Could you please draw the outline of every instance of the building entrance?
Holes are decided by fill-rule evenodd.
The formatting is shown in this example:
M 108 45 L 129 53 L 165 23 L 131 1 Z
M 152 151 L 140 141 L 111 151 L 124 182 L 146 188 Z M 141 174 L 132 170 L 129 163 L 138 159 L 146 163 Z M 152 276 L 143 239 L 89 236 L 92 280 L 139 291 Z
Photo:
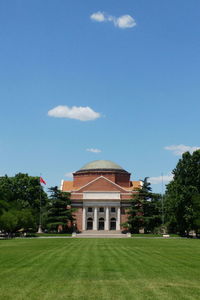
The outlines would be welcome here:
M 116 230 L 116 219 L 115 218 L 111 218 L 110 223 L 110 230 Z
M 99 220 L 99 224 L 98 229 L 100 230 L 104 230 L 104 218 L 100 218 Z
M 93 230 L 93 219 L 92 218 L 88 218 L 87 221 L 87 230 Z

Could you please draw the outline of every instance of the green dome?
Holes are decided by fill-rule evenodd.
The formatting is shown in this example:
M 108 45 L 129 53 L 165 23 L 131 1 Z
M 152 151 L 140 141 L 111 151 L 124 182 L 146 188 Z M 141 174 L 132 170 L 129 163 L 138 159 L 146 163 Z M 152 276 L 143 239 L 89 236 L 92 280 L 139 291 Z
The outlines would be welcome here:
M 81 168 L 80 171 L 93 170 L 119 170 L 124 171 L 124 169 L 122 167 L 111 161 L 105 160 L 95 160 L 97 161 L 93 161 L 89 163 L 88 163 Z

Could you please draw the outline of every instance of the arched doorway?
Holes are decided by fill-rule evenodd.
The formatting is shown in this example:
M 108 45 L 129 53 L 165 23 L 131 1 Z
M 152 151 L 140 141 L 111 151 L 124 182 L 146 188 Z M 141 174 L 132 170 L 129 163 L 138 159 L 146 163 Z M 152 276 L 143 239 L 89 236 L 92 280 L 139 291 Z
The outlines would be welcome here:
M 115 218 L 111 218 L 110 223 L 110 230 L 116 230 L 116 219 Z
M 99 225 L 98 229 L 100 230 L 104 230 L 104 218 L 100 218 L 99 221 Z
M 87 221 L 87 230 L 93 230 L 93 219 L 92 218 L 88 218 Z

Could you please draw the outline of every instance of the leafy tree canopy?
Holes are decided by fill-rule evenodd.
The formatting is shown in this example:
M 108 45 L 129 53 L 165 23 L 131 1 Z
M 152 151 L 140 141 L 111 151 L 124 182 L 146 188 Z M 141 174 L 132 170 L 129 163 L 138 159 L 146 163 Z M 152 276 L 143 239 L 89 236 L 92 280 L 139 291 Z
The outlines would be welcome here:
M 152 232 L 156 227 L 160 226 L 161 222 L 161 202 L 160 200 L 161 198 L 159 194 L 152 193 L 151 185 L 148 181 L 148 177 L 146 177 L 142 182 L 142 186 L 141 188 L 137 190 L 137 194 L 133 194 L 133 196 L 131 200 L 131 206 L 128 212 L 129 216 L 128 219 L 128 223 L 130 230 L 134 233 L 138 233 L 140 229 L 144 229 L 145 232 Z
M 0 198 L 16 208 L 17 206 L 19 209 L 26 208 L 30 208 L 35 210 L 38 211 L 40 206 L 40 198 L 41 196 L 42 205 L 45 205 L 47 202 L 47 196 L 40 184 L 39 179 L 39 177 L 36 177 L 30 176 L 27 174 L 19 173 L 12 177 L 8 177 L 7 175 L 3 177 L 0 177 Z
M 0 229 L 6 231 L 13 231 L 20 229 L 19 227 L 27 228 L 30 227 L 36 227 L 38 223 L 39 219 L 40 205 L 40 198 L 43 207 L 45 207 L 48 201 L 47 196 L 40 184 L 39 177 L 34 177 L 27 174 L 19 173 L 13 177 L 9 177 L 6 175 L 0 178 Z
M 59 230 L 66 231 L 68 223 L 73 221 L 73 217 L 72 214 L 73 210 L 71 208 L 70 193 L 63 192 L 59 190 L 57 186 L 49 188 L 49 192 L 51 193 L 49 203 L 48 214 L 47 219 L 47 223 L 50 230 L 54 230 L 59 231 Z
M 176 167 L 173 171 L 174 178 L 167 186 L 165 198 L 165 203 L 166 219 L 169 227 L 171 231 L 178 231 L 182 235 L 189 232 L 191 230 L 195 230 L 197 233 L 200 229 L 200 165 L 200 149 L 191 154 L 187 152 L 183 154 Z

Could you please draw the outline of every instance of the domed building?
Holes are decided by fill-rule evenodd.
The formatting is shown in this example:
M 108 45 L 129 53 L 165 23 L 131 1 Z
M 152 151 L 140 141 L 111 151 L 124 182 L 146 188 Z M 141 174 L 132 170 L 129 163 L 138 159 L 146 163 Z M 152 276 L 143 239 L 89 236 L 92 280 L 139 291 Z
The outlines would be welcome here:
M 130 205 L 130 200 L 134 192 L 137 193 L 137 189 L 141 187 L 141 181 L 131 181 L 130 178 L 131 174 L 114 162 L 105 160 L 97 160 L 86 164 L 79 170 L 73 173 L 73 181 L 62 181 L 61 186 L 62 192 L 71 192 L 71 199 L 72 207 L 76 209 L 74 216 L 76 220 L 76 226 L 79 231 L 92 230 L 96 231 L 101 230 L 105 231 L 114 230 L 120 231 L 122 228 L 121 224 L 127 221 L 127 215 L 126 211 Z

